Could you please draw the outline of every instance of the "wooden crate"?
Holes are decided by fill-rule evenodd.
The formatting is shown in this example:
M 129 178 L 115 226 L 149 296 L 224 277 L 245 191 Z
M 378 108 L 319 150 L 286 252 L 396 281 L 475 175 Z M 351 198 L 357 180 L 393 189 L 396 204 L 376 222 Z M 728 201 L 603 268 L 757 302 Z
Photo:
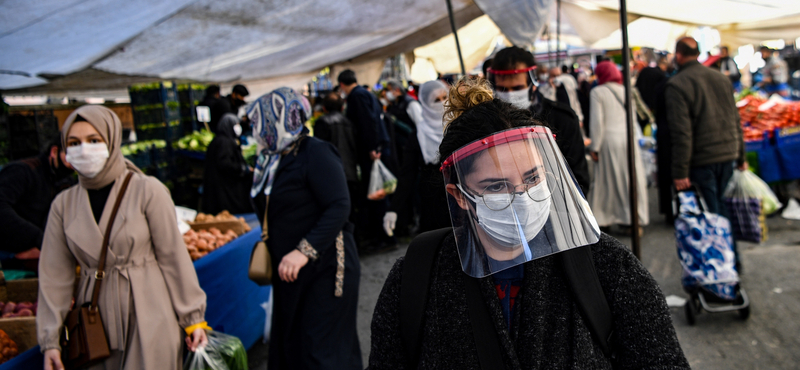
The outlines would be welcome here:
M 193 222 L 189 223 L 192 229 L 196 231 L 203 230 L 207 230 L 214 227 L 220 230 L 224 234 L 229 230 L 233 230 L 239 237 L 246 232 L 246 228 L 244 223 L 239 220 L 232 220 L 230 221 L 199 222 Z
M 0 318 L 0 329 L 6 332 L 10 338 L 17 344 L 20 353 L 38 345 L 36 329 L 36 320 L 34 316 L 28 317 Z M 2 271 L 0 271 L 0 301 L 6 303 L 10 301 L 15 303 L 26 302 L 33 302 L 37 301 L 38 295 L 38 279 L 25 279 L 9 281 L 5 281 Z

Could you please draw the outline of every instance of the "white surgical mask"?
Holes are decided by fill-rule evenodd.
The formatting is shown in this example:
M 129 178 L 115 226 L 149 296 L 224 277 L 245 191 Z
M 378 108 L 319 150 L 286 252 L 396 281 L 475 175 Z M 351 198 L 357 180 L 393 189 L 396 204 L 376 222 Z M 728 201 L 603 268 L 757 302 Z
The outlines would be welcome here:
M 104 143 L 84 143 L 78 146 L 68 146 L 66 152 L 66 159 L 78 173 L 87 178 L 94 178 L 102 171 L 109 157 L 108 146 Z
M 241 136 L 242 132 L 242 128 L 240 124 L 237 124 L 233 126 L 233 130 L 236 136 L 237 137 Z
M 511 104 L 517 108 L 522 109 L 528 109 L 531 104 L 529 97 L 529 90 L 527 89 L 515 91 L 503 92 L 499 91 L 495 93 L 498 98 Z
M 491 208 L 502 208 L 507 202 L 508 194 L 499 194 L 483 195 L 484 199 L 478 199 L 462 190 L 464 194 L 476 204 L 476 215 L 479 224 L 489 236 L 502 246 L 510 248 L 517 246 L 532 239 L 541 231 L 549 217 L 550 213 L 551 200 L 546 181 L 527 189 L 530 196 L 526 194 L 516 194 L 511 205 L 502 210 L 496 211 L 490 208 L 486 204 L 497 204 Z M 539 202 L 532 199 L 544 199 Z
M 387 91 L 385 95 L 387 100 L 391 102 L 391 101 L 395 101 L 396 97 L 394 93 L 391 91 Z
M 382 105 L 384 106 L 388 106 L 389 104 L 388 100 L 384 98 L 380 98 L 379 100 Z

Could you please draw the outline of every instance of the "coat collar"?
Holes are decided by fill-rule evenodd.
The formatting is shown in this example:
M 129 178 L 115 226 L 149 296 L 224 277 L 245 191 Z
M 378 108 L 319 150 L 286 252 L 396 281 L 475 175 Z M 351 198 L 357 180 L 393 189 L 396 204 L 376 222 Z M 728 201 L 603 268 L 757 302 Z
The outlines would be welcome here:
M 87 190 L 80 185 L 76 187 L 77 193 L 76 200 L 71 207 L 75 207 L 64 214 L 69 218 L 65 223 L 65 235 L 73 242 L 77 249 L 82 251 L 89 259 L 97 263 L 101 253 L 103 238 L 124 177 L 129 172 L 127 170 L 115 180 L 104 207 L 99 223 L 96 223 L 92 212 Z M 124 226 L 126 219 L 124 212 L 119 212 L 116 217 L 109 240 L 110 245 L 108 255 L 112 260 L 116 258 L 111 245 L 119 232 Z M 121 210 L 128 199 L 124 199 L 120 206 Z

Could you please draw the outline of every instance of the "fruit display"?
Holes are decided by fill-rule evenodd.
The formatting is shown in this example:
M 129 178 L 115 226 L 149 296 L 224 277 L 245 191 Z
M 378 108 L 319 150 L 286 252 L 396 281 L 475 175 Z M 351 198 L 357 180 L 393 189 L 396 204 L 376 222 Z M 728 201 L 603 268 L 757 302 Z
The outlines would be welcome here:
M 774 130 L 790 127 L 800 126 L 800 102 L 781 102 L 769 101 L 754 95 L 750 95 L 743 98 L 738 104 L 741 121 L 745 141 L 759 141 L 763 140 L 765 130 L 772 137 Z
M 195 131 L 179 139 L 173 144 L 173 148 L 177 149 L 201 152 L 205 152 L 208 146 L 214 138 L 214 134 L 206 129 L 202 129 L 199 131 Z
M 19 354 L 18 346 L 8 335 L 4 330 L 0 330 L 0 364 L 4 363 L 8 361 Z
M 37 311 L 38 306 L 38 302 L 23 302 L 17 303 L 9 301 L 10 302 L 0 302 L 0 312 L 2 312 L 2 318 L 23 317 L 35 316 Z
M 202 257 L 237 238 L 238 236 L 252 230 L 243 218 L 237 218 L 231 214 L 228 210 L 224 210 L 217 215 L 213 215 L 202 213 L 198 213 L 194 221 L 189 223 L 192 229 L 185 233 L 183 238 L 192 259 L 196 260 Z
M 209 253 L 225 245 L 238 237 L 238 235 L 232 230 L 223 233 L 217 228 L 213 227 L 209 229 L 197 231 L 191 230 L 184 234 L 183 238 L 191 258 L 195 261 L 203 257 Z

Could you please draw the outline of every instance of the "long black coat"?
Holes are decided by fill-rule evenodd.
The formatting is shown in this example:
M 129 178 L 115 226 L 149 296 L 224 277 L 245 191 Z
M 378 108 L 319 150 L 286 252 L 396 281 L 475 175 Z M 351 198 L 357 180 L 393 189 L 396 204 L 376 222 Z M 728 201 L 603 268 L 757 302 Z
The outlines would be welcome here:
M 414 202 L 414 194 L 418 194 L 419 198 L 420 233 L 451 226 L 450 216 L 443 177 L 439 169 L 440 165 L 431 165 L 425 163 L 416 134 L 413 134 L 404 152 L 404 162 L 398 174 L 398 186 L 392 200 L 392 204 L 388 211 L 397 212 L 400 226 L 406 225 L 410 217 L 411 206 Z
M 582 133 L 577 115 L 570 106 L 563 103 L 553 101 L 546 99 L 537 91 L 538 103 L 530 106 L 535 118 L 546 122 L 556 136 L 556 142 L 580 187 L 584 194 L 588 194 L 590 182 L 588 167 Z
M 236 118 L 234 117 L 232 122 L 224 118 L 219 123 L 216 136 L 207 149 L 205 163 L 203 187 L 202 210 L 210 214 L 216 214 L 227 209 L 231 214 L 251 213 L 253 210 L 250 198 L 250 189 L 252 185 L 252 175 L 244 158 L 240 147 L 232 128 Z
M 524 280 L 515 304 L 515 319 L 509 332 L 491 276 L 480 279 L 481 291 L 499 337 L 504 363 L 497 365 L 499 369 L 689 369 L 672 324 L 668 306 L 656 282 L 629 250 L 618 241 L 604 234 L 599 242 L 591 246 L 598 277 L 610 307 L 614 322 L 613 343 L 617 360 L 611 362 L 594 341 L 554 256 L 541 258 L 524 264 Z M 472 332 L 462 278 L 463 272 L 453 236 L 446 236 L 431 274 L 431 286 L 424 314 L 419 369 L 481 369 Z M 388 276 L 377 303 L 373 317 L 371 350 L 368 368 L 372 370 L 406 370 L 405 350 L 401 341 L 399 312 L 403 262 L 402 257 L 395 264 Z
M 356 327 L 356 317 L 360 272 L 360 266 L 355 242 L 349 230 L 344 232 L 345 265 L 343 297 L 334 297 L 336 262 L 335 240 L 340 231 L 346 228 L 350 207 L 349 195 L 340 159 L 333 145 L 315 138 L 306 138 L 300 144 L 298 152 L 284 155 L 279 164 L 269 202 L 268 219 L 269 237 L 267 241 L 275 273 L 282 258 L 297 247 L 303 238 L 318 252 L 318 260 L 311 261 L 301 269 L 295 282 L 287 283 L 280 280 L 276 273 L 273 279 L 274 299 L 273 323 L 270 342 L 269 369 L 363 369 Z M 258 216 L 263 217 L 266 198 L 261 191 L 255 199 Z

